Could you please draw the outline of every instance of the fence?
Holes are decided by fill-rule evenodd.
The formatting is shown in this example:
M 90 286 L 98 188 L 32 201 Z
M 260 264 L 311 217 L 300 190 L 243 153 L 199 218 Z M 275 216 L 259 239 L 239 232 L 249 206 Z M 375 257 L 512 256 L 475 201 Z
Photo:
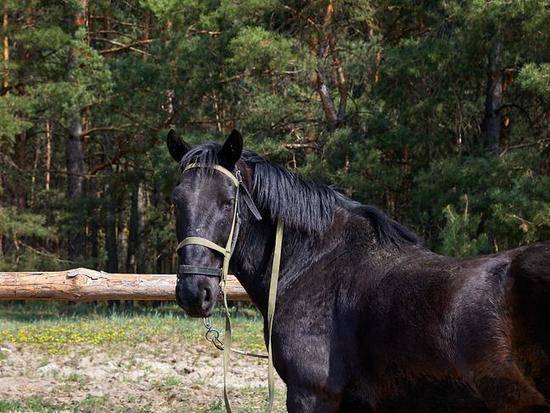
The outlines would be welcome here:
M 123 300 L 175 300 L 176 275 L 170 274 L 133 274 L 107 273 L 84 268 L 71 269 L 73 270 L 46 272 L 0 272 L 0 300 L 68 300 L 77 302 L 84 301 Z M 234 276 L 228 276 L 226 291 L 229 300 L 244 301 L 250 300 L 244 289 Z

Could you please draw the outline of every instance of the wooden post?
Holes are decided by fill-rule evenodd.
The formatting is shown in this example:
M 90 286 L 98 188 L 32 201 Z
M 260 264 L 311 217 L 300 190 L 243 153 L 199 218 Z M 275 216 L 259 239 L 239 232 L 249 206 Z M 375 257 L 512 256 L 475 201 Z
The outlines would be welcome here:
M 72 269 L 72 270 L 49 272 L 0 272 L 0 300 L 68 300 L 77 302 L 115 300 L 159 300 L 170 301 L 175 300 L 176 275 L 170 274 L 113 274 L 82 268 Z M 229 276 L 227 282 L 227 295 L 229 300 L 238 301 L 246 301 L 250 300 L 244 289 L 234 276 Z

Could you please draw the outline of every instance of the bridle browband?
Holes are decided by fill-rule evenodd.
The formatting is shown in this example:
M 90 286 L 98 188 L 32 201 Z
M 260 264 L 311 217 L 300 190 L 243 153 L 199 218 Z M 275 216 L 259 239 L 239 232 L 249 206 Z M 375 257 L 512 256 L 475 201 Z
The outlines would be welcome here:
M 241 171 L 236 168 L 234 175 L 232 172 L 220 165 L 205 166 L 195 163 L 191 163 L 185 168 L 182 173 L 195 168 L 208 168 L 220 172 L 230 179 L 236 189 L 234 203 L 233 215 L 231 227 L 225 247 L 219 245 L 212 241 L 202 237 L 194 236 L 184 238 L 177 246 L 177 251 L 188 245 L 200 245 L 222 254 L 224 258 L 222 268 L 214 268 L 198 266 L 184 265 L 180 265 L 177 277 L 194 274 L 223 278 L 223 272 L 228 271 L 229 263 L 237 239 L 240 226 L 240 206 L 239 201 L 241 197 L 251 212 L 254 216 L 256 220 L 261 220 L 262 217 L 242 179 Z
M 191 163 L 183 170 L 182 174 L 193 168 L 210 168 L 223 174 L 230 179 L 236 188 L 232 222 L 225 248 L 210 240 L 199 236 L 185 237 L 177 246 L 177 251 L 188 245 L 200 245 L 222 254 L 224 258 L 221 269 L 208 267 L 185 265 L 181 265 L 177 276 L 179 281 L 181 276 L 188 274 L 196 274 L 220 278 L 221 289 L 223 293 L 223 300 L 225 311 L 225 331 L 223 349 L 223 374 L 224 401 L 227 413 L 232 413 L 228 395 L 226 382 L 232 338 L 230 317 L 225 286 L 229 269 L 229 263 L 237 240 L 240 227 L 240 206 L 239 201 L 241 197 L 258 222 L 262 217 L 242 179 L 241 171 L 237 167 L 234 174 L 223 166 L 217 165 L 208 166 L 195 163 Z M 278 218 L 277 222 L 271 274 L 268 296 L 267 324 L 268 332 L 268 392 L 269 399 L 267 411 L 272 413 L 274 406 L 274 384 L 275 380 L 272 350 L 272 333 L 281 257 L 284 226 L 282 221 Z

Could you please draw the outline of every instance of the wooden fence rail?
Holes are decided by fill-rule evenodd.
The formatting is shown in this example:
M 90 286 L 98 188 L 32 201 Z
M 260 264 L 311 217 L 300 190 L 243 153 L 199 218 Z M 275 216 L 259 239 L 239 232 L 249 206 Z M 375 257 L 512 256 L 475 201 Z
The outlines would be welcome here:
M 68 300 L 77 302 L 82 301 L 125 300 L 175 300 L 175 292 L 176 276 L 172 274 L 113 274 L 82 268 L 72 269 L 72 270 L 48 272 L 0 272 L 0 300 Z M 228 277 L 227 284 L 227 294 L 229 300 L 250 301 L 244 289 L 233 275 Z

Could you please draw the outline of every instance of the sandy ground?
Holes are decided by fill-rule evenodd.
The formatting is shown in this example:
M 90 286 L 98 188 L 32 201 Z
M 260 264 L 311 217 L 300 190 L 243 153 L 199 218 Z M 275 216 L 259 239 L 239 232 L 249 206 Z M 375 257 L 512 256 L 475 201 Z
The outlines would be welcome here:
M 205 342 L 190 347 L 181 342 L 158 341 L 138 344 L 113 343 L 95 347 L 91 345 L 72 346 L 57 354 L 50 354 L 36 346 L 5 343 L 0 343 L 0 401 L 21 401 L 31 397 L 46 401 L 69 411 L 129 411 L 182 412 L 222 411 L 222 353 Z M 263 411 L 261 407 L 267 393 L 267 366 L 266 361 L 233 354 L 229 379 L 232 401 L 237 411 Z M 278 379 L 278 405 L 283 412 L 284 384 Z

